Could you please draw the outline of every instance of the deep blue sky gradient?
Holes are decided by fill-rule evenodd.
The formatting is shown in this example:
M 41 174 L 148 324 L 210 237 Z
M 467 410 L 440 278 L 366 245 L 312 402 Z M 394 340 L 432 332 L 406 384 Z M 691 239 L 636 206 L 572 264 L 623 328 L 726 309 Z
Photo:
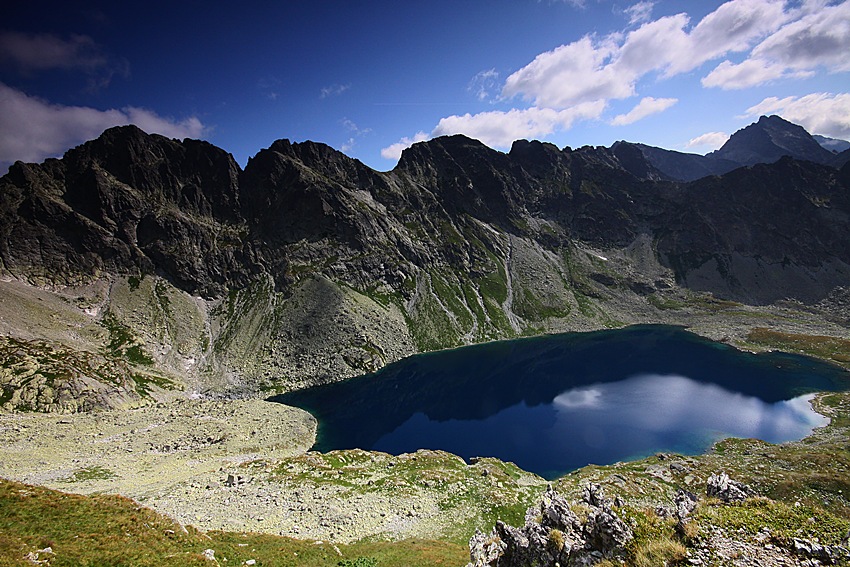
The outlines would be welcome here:
M 7 89 L 6 96 L 28 97 L 61 113 L 73 106 L 101 112 L 131 108 L 143 109 L 174 124 L 195 117 L 201 125 L 193 132 L 233 153 L 241 164 L 278 138 L 322 141 L 379 169 L 390 169 L 395 161 L 381 156 L 381 150 L 420 132 L 431 136 L 442 117 L 529 108 L 534 102 L 522 96 L 500 96 L 507 78 L 542 54 L 590 35 L 597 42 L 615 33 L 624 36 L 644 24 L 682 12 L 689 16 L 689 30 L 723 3 L 663 0 L 651 3 L 646 18 L 631 23 L 628 8 L 636 2 L 540 0 L 482 0 L 411 2 L 368 1 L 200 2 L 41 2 L 37 0 L 5 7 L 0 33 L 19 38 L 50 37 L 65 43 L 80 35 L 92 44 L 86 54 L 97 58 L 97 64 L 38 68 L 22 65 L 0 47 L 0 81 Z M 668 76 L 656 69 L 638 78 L 634 95 L 623 99 L 607 98 L 604 112 L 541 136 L 561 146 L 609 145 L 620 138 L 703 154 L 712 147 L 687 146 L 688 141 L 708 132 L 731 133 L 758 118 L 747 110 L 769 97 L 802 97 L 814 93 L 848 97 L 848 70 L 813 64 L 805 73 L 738 90 L 703 87 L 700 80 L 724 60 L 742 62 L 760 38 L 741 51 L 724 54 L 686 72 Z M 628 125 L 611 125 L 612 118 L 630 110 L 645 97 L 677 99 L 669 108 Z M 0 139 L 26 129 L 0 105 Z M 850 134 L 850 115 L 820 130 L 828 135 Z M 0 149 L 0 162 L 5 166 L 22 151 Z M 799 2 L 779 3 L 788 14 L 801 7 Z M 734 0 L 741 4 L 776 4 L 775 0 Z M 476 75 L 490 71 L 488 83 L 475 83 Z M 73 121 L 63 131 L 70 144 L 82 142 L 64 131 L 73 128 Z M 836 33 L 839 44 L 850 42 L 846 32 Z M 848 23 L 836 20 L 836 29 Z

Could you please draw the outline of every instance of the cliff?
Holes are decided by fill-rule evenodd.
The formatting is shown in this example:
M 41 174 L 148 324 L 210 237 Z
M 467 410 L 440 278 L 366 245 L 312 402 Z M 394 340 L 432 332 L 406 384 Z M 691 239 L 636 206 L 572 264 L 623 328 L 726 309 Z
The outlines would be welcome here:
M 7 344 L 0 351 L 4 368 L 28 368 L 21 375 L 4 369 L 4 405 L 74 412 L 81 378 L 104 375 L 107 365 L 122 367 L 121 402 L 131 404 L 185 390 L 206 395 L 243 395 L 266 389 L 285 390 L 350 377 L 416 352 L 515 336 L 663 320 L 663 308 L 690 302 L 707 292 L 720 299 L 758 307 L 789 299 L 812 305 L 833 299 L 850 280 L 850 169 L 787 158 L 689 182 L 675 182 L 632 147 L 561 149 L 542 142 L 519 141 L 505 154 L 461 135 L 439 138 L 407 148 L 394 171 L 377 172 L 323 144 L 279 140 L 257 154 L 242 170 L 228 153 L 206 142 L 170 140 L 129 126 L 109 129 L 99 138 L 40 164 L 15 163 L 0 181 L 0 266 L 4 337 L 25 342 L 25 348 Z M 56 352 L 84 353 L 79 365 L 46 375 L 40 370 Z

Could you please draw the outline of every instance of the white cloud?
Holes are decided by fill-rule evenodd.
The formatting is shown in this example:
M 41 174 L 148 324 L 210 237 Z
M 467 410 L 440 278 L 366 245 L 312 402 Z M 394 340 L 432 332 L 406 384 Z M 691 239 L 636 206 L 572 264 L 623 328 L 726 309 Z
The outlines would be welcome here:
M 611 57 L 617 53 L 618 47 L 615 36 L 608 36 L 600 40 L 590 36 L 585 36 L 579 40 L 539 55 L 530 63 L 507 78 L 503 90 L 503 95 L 510 98 L 519 95 L 540 107 L 562 109 L 574 105 L 597 100 L 627 98 L 634 93 L 634 76 L 624 76 L 610 64 Z
M 720 148 L 729 138 L 729 134 L 722 132 L 709 132 L 691 139 L 685 146 L 689 148 L 697 148 L 709 150 L 715 150 Z
M 656 2 L 648 1 L 641 1 L 629 7 L 624 10 L 625 14 L 629 17 L 629 24 L 633 25 L 644 22 L 649 20 L 653 8 Z
M 369 133 L 372 131 L 371 128 L 361 128 L 355 123 L 351 120 L 347 118 L 343 118 L 341 123 L 346 130 L 350 132 L 354 133 L 355 136 L 361 136 Z
M 708 61 L 721 57 L 731 52 L 743 52 L 751 48 L 755 42 L 773 33 L 789 20 L 790 15 L 785 11 L 785 0 L 733 0 L 723 4 L 713 12 L 705 16 L 695 27 L 689 35 L 690 43 L 690 53 L 676 53 L 676 61 L 671 70 L 672 74 L 689 71 Z
M 844 2 L 838 5 L 828 6 L 807 14 L 798 20 L 790 23 L 755 47 L 752 53 L 752 57 L 774 61 L 791 69 L 804 70 L 822 66 L 832 71 L 850 71 L 850 2 Z
M 745 116 L 750 117 L 773 114 L 778 114 L 787 120 L 803 126 L 809 133 L 844 139 L 850 139 L 850 93 L 813 93 L 800 97 L 793 96 L 782 98 L 772 97 L 764 99 L 758 104 L 747 109 Z
M 320 91 L 320 98 L 323 99 L 332 96 L 336 96 L 340 95 L 345 92 L 351 88 L 351 83 L 347 84 L 334 84 L 329 86 L 323 87 Z
M 787 76 L 783 67 L 761 59 L 749 59 L 739 64 L 734 64 L 728 61 L 724 61 L 700 81 L 704 87 L 718 87 L 725 90 L 743 89 L 767 83 L 776 79 L 783 78 Z
M 441 119 L 432 132 L 432 136 L 463 134 L 479 140 L 489 146 L 497 148 L 508 148 L 515 140 L 523 138 L 532 139 L 545 137 L 557 130 L 570 128 L 576 120 L 598 118 L 604 110 L 605 106 L 604 100 L 590 103 L 585 103 L 563 110 L 544 108 L 513 109 L 509 111 L 492 111 L 475 114 L 455 115 Z
M 342 118 L 341 123 L 345 130 L 350 134 L 348 138 L 340 147 L 341 151 L 345 153 L 350 152 L 356 145 L 357 140 L 361 137 L 372 132 L 371 128 L 361 128 L 353 121 L 347 118 Z
M 673 98 L 663 98 L 645 97 L 628 113 L 616 116 L 611 122 L 612 125 L 618 126 L 627 125 L 635 122 L 653 114 L 660 113 L 677 103 L 679 99 Z
M 537 106 L 561 109 L 580 103 L 602 99 L 624 99 L 636 94 L 636 82 L 650 72 L 660 72 L 669 77 L 693 70 L 708 61 L 733 52 L 745 51 L 786 23 L 790 15 L 784 11 L 783 0 L 730 0 L 707 15 L 691 29 L 689 15 L 682 13 L 647 21 L 629 33 L 615 33 L 600 37 L 590 35 L 540 54 L 530 63 L 509 76 L 503 88 L 503 95 L 508 98 L 520 96 Z M 643 17 L 651 7 L 639 3 L 630 8 L 636 17 Z
M 391 160 L 397 160 L 400 158 L 402 151 L 415 143 L 429 139 L 429 135 L 420 131 L 411 138 L 409 137 L 404 137 L 398 142 L 382 149 L 381 151 L 381 155 L 384 159 Z
M 9 164 L 17 160 L 37 162 L 49 157 L 61 155 L 67 149 L 99 135 L 107 128 L 119 125 L 134 124 L 149 133 L 156 133 L 175 138 L 199 138 L 206 129 L 197 117 L 191 117 L 178 121 L 160 116 L 153 111 L 136 107 L 127 107 L 120 109 L 99 110 L 88 107 L 67 106 L 50 103 L 0 83 L 0 163 Z
M 850 71 L 850 58 L 846 57 L 850 50 L 850 1 L 835 5 L 827 5 L 820 2 L 810 2 L 797 12 L 787 14 L 790 21 L 753 48 L 747 59 L 737 65 L 725 60 L 703 79 L 703 86 L 727 89 L 740 89 L 758 85 L 780 78 L 795 78 L 811 76 L 817 68 L 822 67 L 831 72 Z
M 663 17 L 651 22 L 646 23 L 626 35 L 622 45 L 617 48 L 615 60 L 611 67 L 616 67 L 617 75 L 629 81 L 632 85 L 642 76 L 652 71 L 670 68 L 678 58 L 692 59 L 691 39 L 685 30 L 689 22 L 688 16 L 684 13 L 671 16 Z
M 499 74 L 495 68 L 483 71 L 476 74 L 470 81 L 466 89 L 475 95 L 478 100 L 482 101 L 490 99 L 500 90 L 499 79 Z

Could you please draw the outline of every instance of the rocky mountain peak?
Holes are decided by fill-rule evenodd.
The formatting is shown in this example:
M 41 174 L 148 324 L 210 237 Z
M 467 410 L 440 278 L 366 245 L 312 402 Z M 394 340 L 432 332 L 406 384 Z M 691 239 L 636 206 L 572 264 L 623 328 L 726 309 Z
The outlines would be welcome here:
M 618 141 L 612 145 L 611 150 L 620 162 L 622 167 L 637 177 L 642 179 L 659 180 L 666 180 L 670 178 L 651 163 L 644 153 L 640 145 L 622 141 Z
M 774 116 L 761 116 L 758 121 L 734 133 L 722 147 L 709 155 L 715 158 L 728 159 L 744 165 L 753 165 L 757 163 L 771 163 L 786 155 L 823 164 L 829 164 L 833 158 L 833 154 L 824 148 L 802 127 L 787 121 L 780 117 Z

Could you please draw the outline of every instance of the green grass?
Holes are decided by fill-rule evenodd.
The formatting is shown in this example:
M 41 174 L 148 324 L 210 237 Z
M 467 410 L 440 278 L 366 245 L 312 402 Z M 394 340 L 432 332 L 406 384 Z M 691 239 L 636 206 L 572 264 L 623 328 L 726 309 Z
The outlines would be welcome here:
M 154 364 L 154 360 L 137 341 L 130 328 L 119 322 L 117 318 L 111 313 L 107 313 L 101 323 L 106 328 L 109 333 L 109 343 L 107 347 L 107 354 L 118 359 L 123 359 L 134 365 L 138 365 L 149 366 Z
M 817 506 L 802 505 L 798 506 L 781 501 L 772 500 L 767 498 L 752 498 L 738 504 L 722 504 L 716 501 L 698 507 L 693 520 L 701 525 L 709 525 L 721 528 L 729 532 L 754 536 L 764 528 L 768 528 L 774 541 L 779 544 L 789 546 L 792 538 L 818 539 L 822 544 L 829 545 L 839 544 L 850 528 L 850 520 L 835 515 Z
M 826 336 L 798 334 L 776 331 L 762 327 L 758 327 L 751 330 L 747 337 L 747 341 L 753 344 L 783 351 L 804 354 L 831 361 L 850 369 L 850 339 Z
M 648 302 L 659 310 L 679 310 L 686 307 L 686 303 L 676 300 L 667 298 L 657 293 L 654 293 L 646 297 Z
M 152 385 L 164 390 L 176 390 L 180 389 L 180 385 L 169 379 L 158 375 L 147 373 L 134 373 L 132 377 L 135 384 L 135 389 L 139 395 L 146 397 L 151 394 Z
M 98 466 L 94 466 L 76 470 L 65 482 L 73 483 L 91 480 L 108 480 L 116 477 L 114 472 L 106 468 Z
M 122 497 L 101 495 L 91 496 L 73 495 L 0 479 L 0 564 L 11 567 L 33 565 L 25 557 L 32 552 L 51 546 L 54 556 L 41 554 L 39 558 L 52 557 L 50 565 L 54 567 L 77 566 L 210 566 L 203 554 L 205 549 L 213 549 L 219 564 L 237 566 L 252 558 L 258 566 L 334 567 L 342 563 L 352 567 L 426 565 L 461 566 L 467 559 L 466 545 L 420 540 L 392 542 L 359 543 L 335 546 L 262 534 L 223 532 L 203 533 L 189 526 L 186 530 L 173 521 Z

